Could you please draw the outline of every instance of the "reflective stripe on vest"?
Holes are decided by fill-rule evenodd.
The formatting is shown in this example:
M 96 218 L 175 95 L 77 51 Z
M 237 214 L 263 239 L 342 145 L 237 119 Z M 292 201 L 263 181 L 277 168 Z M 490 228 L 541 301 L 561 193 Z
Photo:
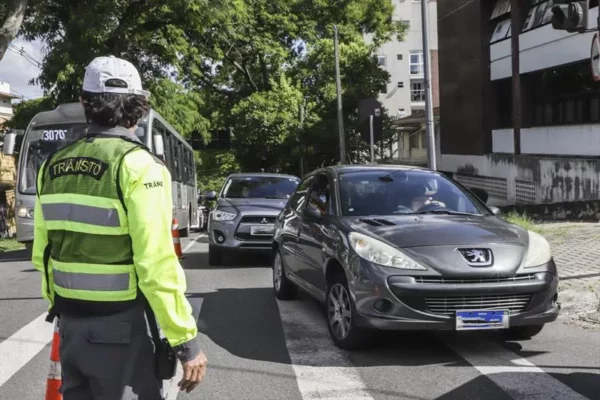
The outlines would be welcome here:
M 57 194 L 41 195 L 40 200 L 44 219 L 49 230 L 66 230 L 85 233 L 112 235 L 128 234 L 128 225 L 125 211 L 119 200 L 78 194 L 69 194 Z
M 67 298 L 82 299 L 96 301 L 126 301 L 136 297 L 137 290 L 137 282 L 133 265 L 106 265 L 100 264 L 66 263 L 50 259 L 53 269 L 54 290 L 61 296 Z

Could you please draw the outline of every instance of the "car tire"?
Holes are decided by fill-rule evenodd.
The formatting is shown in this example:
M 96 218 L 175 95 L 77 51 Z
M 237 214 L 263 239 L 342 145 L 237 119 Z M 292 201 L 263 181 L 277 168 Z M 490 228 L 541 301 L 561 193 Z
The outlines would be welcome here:
M 297 292 L 297 288 L 286 276 L 285 271 L 285 267 L 280 249 L 276 249 L 274 253 L 272 264 L 273 274 L 273 286 L 276 298 L 280 300 L 293 300 L 296 296 Z
M 326 295 L 326 313 L 327 323 L 330 335 L 335 345 L 339 348 L 345 350 L 356 350 L 364 347 L 370 344 L 371 336 L 367 330 L 356 325 L 356 309 L 350 293 L 345 275 L 340 273 L 333 276 L 328 285 Z M 341 306 L 337 307 L 335 299 Z
M 209 261 L 209 265 L 214 266 L 218 266 L 223 264 L 223 251 L 219 248 L 215 246 L 211 245 L 209 245 L 209 250 L 208 255 Z
M 530 339 L 538 334 L 543 330 L 544 324 L 537 325 L 523 326 L 512 327 L 505 331 L 503 333 L 504 338 L 509 341 L 526 340 Z

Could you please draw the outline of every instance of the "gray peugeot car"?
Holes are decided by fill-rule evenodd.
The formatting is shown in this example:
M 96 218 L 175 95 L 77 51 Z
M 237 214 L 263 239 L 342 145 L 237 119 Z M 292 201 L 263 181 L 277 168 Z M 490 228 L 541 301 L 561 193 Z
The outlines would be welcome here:
M 216 200 L 216 206 L 210 213 L 208 220 L 209 254 L 209 265 L 222 265 L 224 253 L 241 252 L 270 252 L 272 245 L 275 219 L 284 207 L 301 180 L 297 177 L 292 175 L 263 173 L 240 173 L 228 176 L 219 194 L 213 191 L 206 194 L 206 200 Z
M 560 312 L 557 300 L 558 275 L 549 244 L 542 236 L 500 219 L 498 208 L 486 207 L 487 193 L 480 189 L 468 189 L 442 174 L 423 168 L 379 165 L 375 166 L 334 166 L 315 171 L 304 179 L 276 221 L 273 248 L 273 285 L 277 299 L 292 300 L 299 288 L 324 303 L 330 334 L 338 348 L 352 349 L 366 343 L 372 330 L 499 330 L 510 340 L 528 339 L 540 332 L 545 324 L 555 320 Z

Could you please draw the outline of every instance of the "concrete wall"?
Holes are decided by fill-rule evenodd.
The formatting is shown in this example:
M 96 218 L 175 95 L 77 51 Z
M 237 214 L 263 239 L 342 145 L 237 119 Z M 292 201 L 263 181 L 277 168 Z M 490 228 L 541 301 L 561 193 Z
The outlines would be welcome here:
M 534 156 L 523 155 L 519 156 L 496 154 L 477 156 L 442 154 L 440 163 L 445 171 L 454 173 L 457 179 L 469 185 L 482 187 L 490 192 L 490 202 L 496 205 L 505 205 L 519 203 L 526 204 L 555 203 L 569 201 L 591 201 L 600 199 L 600 159 L 595 159 Z

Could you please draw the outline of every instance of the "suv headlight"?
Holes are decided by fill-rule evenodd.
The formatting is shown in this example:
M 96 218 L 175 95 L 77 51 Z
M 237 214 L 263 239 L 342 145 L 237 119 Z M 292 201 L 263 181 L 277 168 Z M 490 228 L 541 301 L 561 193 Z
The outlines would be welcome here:
M 226 212 L 219 210 L 215 210 L 212 214 L 212 216 L 213 220 L 218 221 L 229 221 L 235 219 L 235 218 L 237 214 L 233 213 Z
M 529 239 L 529 245 L 525 257 L 524 268 L 536 267 L 544 264 L 550 261 L 552 257 L 551 249 L 549 244 L 547 240 L 542 236 L 532 231 L 528 231 Z
M 362 258 L 370 262 L 385 266 L 410 270 L 426 270 L 426 268 L 418 263 L 408 256 L 399 250 L 371 237 L 352 231 L 349 235 L 349 239 L 352 249 Z

